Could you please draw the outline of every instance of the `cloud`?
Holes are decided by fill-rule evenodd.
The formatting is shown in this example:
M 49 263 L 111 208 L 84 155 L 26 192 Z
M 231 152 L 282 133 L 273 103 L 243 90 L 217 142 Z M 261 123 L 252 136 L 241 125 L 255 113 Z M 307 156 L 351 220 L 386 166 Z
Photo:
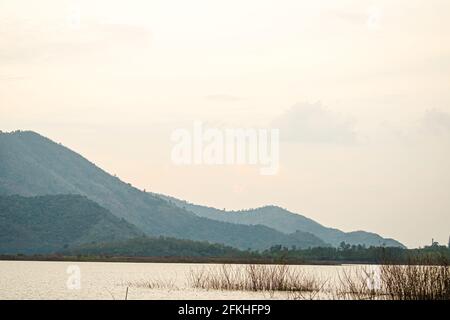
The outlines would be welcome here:
M 346 22 L 354 25 L 365 26 L 368 30 L 373 31 L 379 30 L 381 26 L 383 16 L 383 12 L 381 8 L 376 6 L 370 6 L 365 10 L 357 10 L 347 11 L 337 10 L 333 12 L 332 11 L 333 15 Z
M 242 98 L 235 96 L 227 94 L 214 94 L 206 96 L 206 99 L 211 101 L 228 102 L 233 102 L 242 100 Z
M 408 121 L 407 123 L 396 123 L 387 119 L 383 121 L 376 127 L 374 131 L 370 133 L 368 141 L 372 143 L 385 145 L 390 144 L 411 145 L 420 144 L 420 145 L 433 143 L 435 144 L 446 143 L 450 142 L 450 113 L 437 109 L 431 109 L 423 112 L 412 122 Z
M 306 143 L 344 144 L 347 144 L 356 142 L 356 135 L 353 121 L 324 107 L 321 103 L 309 104 L 311 103 L 301 103 L 295 105 L 288 110 L 272 122 L 272 127 L 280 129 L 280 135 L 282 140 Z
M 147 29 L 143 27 L 130 25 L 108 24 L 92 22 L 85 22 L 75 29 L 68 25 L 51 25 L 49 24 L 40 26 L 32 23 L 20 25 L 18 23 L 9 25 L 4 31 L 6 36 L 0 46 L 0 64 L 15 63 L 35 63 L 43 60 L 53 62 L 58 59 L 62 59 L 96 55 L 100 55 L 117 52 L 122 55 L 125 51 L 135 53 L 143 49 L 149 48 L 151 41 L 151 32 Z
M 445 112 L 438 109 L 432 109 L 426 111 L 421 120 L 421 129 L 427 133 L 430 133 L 434 135 L 446 135 L 450 134 L 450 113 Z
M 16 80 L 22 80 L 27 78 L 26 76 L 12 75 L 4 75 L 0 74 L 0 80 L 4 80 L 8 81 L 9 80 L 13 81 Z
M 367 15 L 363 13 L 359 12 L 345 12 L 337 11 L 332 13 L 334 15 L 340 19 L 348 23 L 359 25 L 363 25 L 367 20 Z

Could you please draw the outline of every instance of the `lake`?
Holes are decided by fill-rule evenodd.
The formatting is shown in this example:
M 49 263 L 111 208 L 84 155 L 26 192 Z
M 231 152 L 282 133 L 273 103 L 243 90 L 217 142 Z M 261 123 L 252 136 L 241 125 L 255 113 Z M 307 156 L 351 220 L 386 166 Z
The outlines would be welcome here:
M 200 270 L 220 268 L 221 265 L 190 264 L 146 263 L 79 262 L 52 262 L 30 261 L 0 261 L 0 299 L 110 299 L 121 300 L 125 299 L 128 287 L 128 299 L 287 299 L 286 293 L 251 292 L 245 291 L 228 291 L 197 289 L 192 287 L 189 281 L 189 275 Z M 308 273 L 332 283 L 337 280 L 338 274 L 344 269 L 352 268 L 356 266 L 315 266 L 290 266 L 290 268 L 297 268 L 303 272 Z

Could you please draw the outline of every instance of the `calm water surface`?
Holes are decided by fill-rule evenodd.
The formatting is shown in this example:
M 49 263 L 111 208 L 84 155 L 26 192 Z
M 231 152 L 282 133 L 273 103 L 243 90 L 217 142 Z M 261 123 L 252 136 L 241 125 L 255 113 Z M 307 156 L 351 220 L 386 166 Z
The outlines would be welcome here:
M 189 276 L 192 271 L 208 268 L 220 268 L 221 265 L 146 263 L 75 262 L 0 261 L 0 299 L 112 299 L 121 300 L 125 299 L 126 290 L 128 286 L 128 299 L 286 299 L 285 293 L 276 294 L 235 291 L 223 291 L 196 289 L 191 287 L 188 280 Z M 336 281 L 338 274 L 344 268 L 352 268 L 352 266 L 290 266 L 294 268 L 300 268 L 303 272 L 311 273 L 330 282 Z M 144 285 L 148 283 L 157 284 L 157 287 L 149 288 Z

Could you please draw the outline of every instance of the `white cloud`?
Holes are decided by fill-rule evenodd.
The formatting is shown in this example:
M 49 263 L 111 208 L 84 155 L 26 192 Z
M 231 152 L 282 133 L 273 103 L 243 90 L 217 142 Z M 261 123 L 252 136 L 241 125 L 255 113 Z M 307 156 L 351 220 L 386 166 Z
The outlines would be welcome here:
M 354 129 L 354 125 L 352 120 L 342 115 L 332 111 L 325 107 L 320 103 L 311 104 L 309 103 L 301 103 L 293 106 L 279 117 L 272 122 L 272 126 L 280 129 L 281 140 L 310 143 L 321 143 L 344 144 L 356 142 L 356 134 Z
M 152 35 L 150 30 L 139 26 L 97 23 L 90 21 L 83 21 L 80 23 L 74 17 L 72 23 L 62 24 L 52 28 L 47 25 L 43 27 L 32 23 L 19 27 L 17 24 L 9 27 L 8 35 L 0 45 L 0 64 L 23 63 L 35 63 L 38 61 L 45 60 L 52 63 L 62 59 L 99 54 L 104 59 L 103 53 L 124 52 L 138 52 L 149 47 L 151 43 Z
M 429 109 L 417 115 L 417 117 L 408 124 L 395 123 L 391 120 L 387 118 L 376 127 L 376 130 L 368 134 L 368 141 L 373 144 L 392 145 L 403 146 L 407 145 L 411 146 L 416 145 L 428 145 L 432 144 L 437 145 L 441 145 L 450 142 L 450 113 L 439 109 Z
M 428 133 L 435 135 L 446 135 L 450 134 L 450 113 L 445 112 L 438 109 L 432 109 L 426 111 L 421 120 L 421 129 Z
M 212 94 L 207 96 L 206 95 L 206 99 L 211 101 L 226 102 L 233 102 L 237 101 L 242 100 L 241 98 L 233 95 L 227 94 Z
M 367 27 L 370 31 L 375 31 L 380 29 L 381 27 L 382 14 L 382 10 L 378 7 L 374 6 L 370 6 L 367 12 L 367 19 L 366 23 Z

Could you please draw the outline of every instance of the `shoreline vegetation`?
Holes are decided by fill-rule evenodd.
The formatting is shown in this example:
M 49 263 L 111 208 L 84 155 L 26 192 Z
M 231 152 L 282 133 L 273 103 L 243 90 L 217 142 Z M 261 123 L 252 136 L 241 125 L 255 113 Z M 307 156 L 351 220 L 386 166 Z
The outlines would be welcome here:
M 188 276 L 189 285 L 195 288 L 207 290 L 268 292 L 272 296 L 276 293 L 286 293 L 288 299 L 299 300 L 329 299 L 336 300 L 450 300 L 450 266 L 447 260 L 437 261 L 430 261 L 426 259 L 411 259 L 407 264 L 399 265 L 386 263 L 374 268 L 367 266 L 357 266 L 352 269 L 341 269 L 336 282 L 328 278 L 324 278 L 287 265 L 240 265 L 236 266 L 228 265 L 223 265 L 219 268 L 205 268 L 198 270 L 192 270 Z
M 274 259 L 260 259 L 238 258 L 210 257 L 160 257 L 138 256 L 93 256 L 89 255 L 85 256 L 77 256 L 53 254 L 46 254 L 28 255 L 20 254 L 16 255 L 8 254 L 0 255 L 0 261 L 21 261 L 76 262 L 106 262 L 129 263 L 179 263 L 224 264 L 273 264 L 296 265 L 327 265 L 334 266 L 346 264 L 373 264 L 362 261 L 361 262 L 353 261 L 327 261 L 323 260 L 319 261 L 312 261 L 290 260 L 290 261 Z
M 450 249 L 445 246 L 434 245 L 418 249 L 407 249 L 391 247 L 370 247 L 350 245 L 343 243 L 338 247 L 318 247 L 305 249 L 289 248 L 277 245 L 263 251 L 240 250 L 223 245 L 161 237 L 156 238 L 141 237 L 123 242 L 109 243 L 92 243 L 73 248 L 67 248 L 51 253 L 24 253 L 10 254 L 4 253 L 0 254 L 0 260 L 29 261 L 75 261 L 98 262 L 165 263 L 237 264 L 272 264 L 295 265 L 334 265 L 357 264 L 371 264 L 376 265 L 388 263 L 396 265 L 407 264 L 439 264 L 443 261 L 450 261 Z

